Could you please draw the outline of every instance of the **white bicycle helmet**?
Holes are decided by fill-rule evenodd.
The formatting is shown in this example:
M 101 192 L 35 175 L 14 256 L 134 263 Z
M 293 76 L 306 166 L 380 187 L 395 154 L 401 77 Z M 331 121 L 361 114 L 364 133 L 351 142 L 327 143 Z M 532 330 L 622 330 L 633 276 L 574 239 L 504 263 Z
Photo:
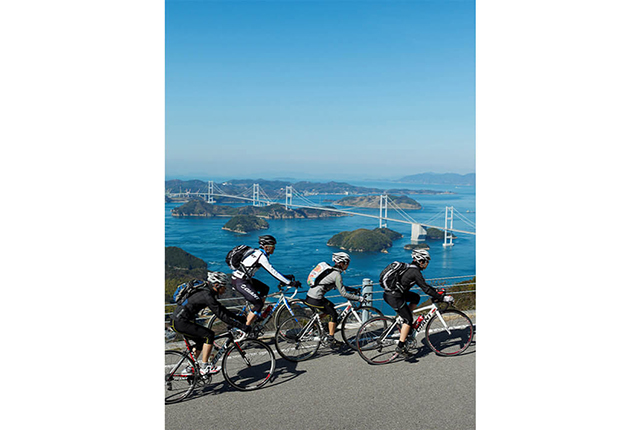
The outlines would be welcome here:
M 412 252 L 411 256 L 413 260 L 419 263 L 428 262 L 430 261 L 430 256 L 429 252 L 425 249 L 416 249 Z
M 231 284 L 230 279 L 228 275 L 222 272 L 208 272 L 208 281 L 212 284 L 220 284 L 228 288 Z
M 332 257 L 332 261 L 337 264 L 345 262 L 348 263 L 350 262 L 350 257 L 347 253 L 343 252 L 336 252 L 338 253 L 333 253 Z

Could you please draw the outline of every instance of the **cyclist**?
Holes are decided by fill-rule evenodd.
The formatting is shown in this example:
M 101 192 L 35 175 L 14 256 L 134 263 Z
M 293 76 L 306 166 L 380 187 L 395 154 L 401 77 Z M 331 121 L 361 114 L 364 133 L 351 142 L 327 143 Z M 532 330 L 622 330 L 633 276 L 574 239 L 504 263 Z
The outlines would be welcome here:
M 383 295 L 385 302 L 391 306 L 403 320 L 400 336 L 400 340 L 396 348 L 397 352 L 408 358 L 413 355 L 406 346 L 405 342 L 412 329 L 413 317 L 412 311 L 416 308 L 420 300 L 420 295 L 409 290 L 415 285 L 419 287 L 427 294 L 431 296 L 434 302 L 441 302 L 444 297 L 444 292 L 435 289 L 426 283 L 421 272 L 427 267 L 430 261 L 430 253 L 425 249 L 416 249 L 411 253 L 412 261 L 407 268 L 401 275 L 399 279 L 398 289 L 392 292 L 385 291 Z
M 246 325 L 250 326 L 258 317 L 269 291 L 269 286 L 262 282 L 253 278 L 257 270 L 261 267 L 265 268 L 272 276 L 287 286 L 292 286 L 297 288 L 301 285 L 299 281 L 295 281 L 291 275 L 285 276 L 273 268 L 269 261 L 269 256 L 275 251 L 276 239 L 270 235 L 264 235 L 259 237 L 259 244 L 260 248 L 255 250 L 244 257 L 240 264 L 240 269 L 233 271 L 231 278 L 231 282 L 234 289 L 244 296 L 251 306 L 246 319 Z
M 218 301 L 218 297 L 223 294 L 230 283 L 228 275 L 221 272 L 209 272 L 207 281 L 204 288 L 194 291 L 181 304 L 177 306 L 172 316 L 172 327 L 178 333 L 195 342 L 195 358 L 197 359 L 202 351 L 202 363 L 200 370 L 202 374 L 217 373 L 220 368 L 212 369 L 212 363 L 208 362 L 212 351 L 214 331 L 200 325 L 195 322 L 196 315 L 203 309 L 207 307 L 222 321 L 247 333 L 251 329 L 228 310 Z M 191 373 L 190 367 L 182 373 Z
M 335 287 L 341 295 L 349 300 L 363 302 L 365 297 L 353 294 L 350 294 L 347 290 L 354 292 L 355 290 L 344 286 L 342 282 L 342 274 L 348 267 L 350 263 L 350 257 L 347 253 L 341 252 L 332 254 L 332 260 L 334 264 L 331 271 L 314 286 L 310 288 L 304 301 L 305 304 L 329 315 L 330 319 L 328 326 L 329 335 L 327 340 L 330 346 L 334 348 L 340 347 L 344 344 L 333 337 L 336 330 L 338 315 L 333 303 L 323 296 Z

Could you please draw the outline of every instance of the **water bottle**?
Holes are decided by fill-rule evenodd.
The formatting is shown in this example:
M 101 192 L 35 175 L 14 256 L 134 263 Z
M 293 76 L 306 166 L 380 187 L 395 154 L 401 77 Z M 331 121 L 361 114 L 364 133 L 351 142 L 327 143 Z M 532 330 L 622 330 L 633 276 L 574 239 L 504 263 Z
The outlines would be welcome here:
M 262 311 L 261 316 L 264 318 L 269 315 L 270 311 L 272 310 L 273 306 L 274 305 L 270 304 Z
M 419 330 L 422 326 L 424 319 L 424 315 L 419 315 L 414 324 L 413 327 L 415 330 Z

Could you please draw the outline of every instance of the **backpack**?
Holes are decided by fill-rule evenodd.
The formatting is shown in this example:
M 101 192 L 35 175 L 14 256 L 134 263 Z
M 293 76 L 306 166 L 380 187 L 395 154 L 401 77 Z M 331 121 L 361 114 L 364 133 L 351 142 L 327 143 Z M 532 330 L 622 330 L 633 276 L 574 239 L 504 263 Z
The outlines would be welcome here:
M 207 284 L 203 281 L 194 279 L 186 283 L 179 285 L 173 295 L 173 301 L 179 305 L 183 305 L 187 303 L 187 298 L 192 294 L 197 291 L 202 290 Z
M 410 264 L 395 261 L 388 265 L 381 273 L 379 281 L 381 286 L 385 292 L 389 292 L 391 293 L 400 291 L 400 278 L 408 268 Z
M 332 270 L 336 270 L 331 266 L 330 266 L 325 262 L 320 262 L 310 273 L 307 279 L 307 283 L 310 287 L 314 287 L 318 285 L 320 281 L 326 277 Z
M 237 245 L 230 250 L 227 255 L 225 259 L 226 263 L 231 269 L 236 270 L 242 269 L 241 262 L 250 252 L 254 251 L 254 249 L 246 245 Z

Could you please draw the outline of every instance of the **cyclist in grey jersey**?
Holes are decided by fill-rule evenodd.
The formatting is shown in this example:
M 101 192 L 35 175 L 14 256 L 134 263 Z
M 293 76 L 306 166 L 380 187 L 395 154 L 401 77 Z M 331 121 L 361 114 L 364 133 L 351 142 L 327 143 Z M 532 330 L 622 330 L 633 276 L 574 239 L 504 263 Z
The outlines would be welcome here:
M 231 278 L 231 282 L 234 289 L 244 296 L 251 306 L 247 316 L 246 323 L 249 327 L 258 317 L 258 314 L 262 309 L 265 299 L 269 292 L 269 286 L 262 282 L 253 278 L 257 270 L 261 267 L 265 268 L 272 276 L 287 286 L 299 287 L 301 282 L 293 280 L 293 276 L 284 276 L 274 268 L 269 261 L 269 256 L 275 251 L 276 239 L 270 235 L 259 236 L 259 242 L 260 248 L 247 255 L 241 262 L 240 269 L 233 271 Z
M 350 256 L 346 253 L 341 252 L 332 254 L 332 261 L 335 263 L 330 273 L 320 280 L 316 286 L 310 288 L 304 301 L 309 306 L 326 313 L 330 316 L 330 321 L 328 325 L 329 334 L 328 341 L 332 347 L 342 346 L 342 342 L 337 341 L 334 337 L 336 329 L 338 316 L 337 312 L 333 303 L 324 297 L 327 292 L 335 288 L 339 291 L 341 295 L 349 300 L 363 302 L 365 297 L 354 294 L 350 294 L 342 282 L 342 273 L 348 268 L 350 261 Z

